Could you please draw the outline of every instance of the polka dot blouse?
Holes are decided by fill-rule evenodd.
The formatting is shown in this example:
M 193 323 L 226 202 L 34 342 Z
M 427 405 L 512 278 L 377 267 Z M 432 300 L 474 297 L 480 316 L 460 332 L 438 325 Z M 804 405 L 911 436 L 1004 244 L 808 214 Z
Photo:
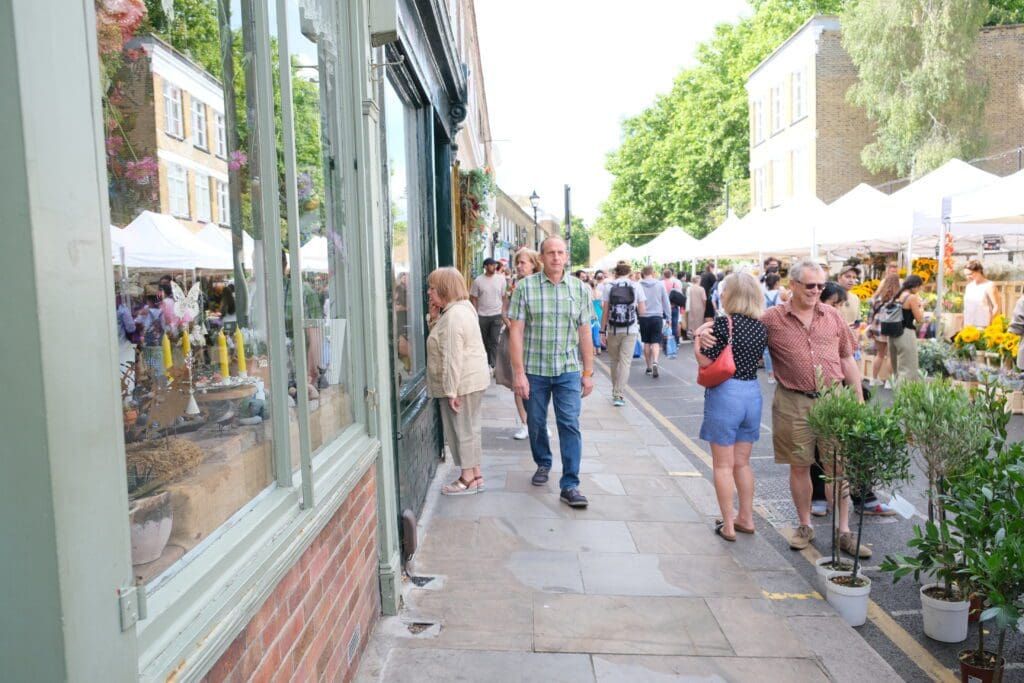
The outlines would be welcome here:
M 755 380 L 758 366 L 767 345 L 767 330 L 762 322 L 742 315 L 732 315 L 733 330 L 732 347 L 734 360 L 737 368 L 733 378 L 741 380 Z M 728 336 L 728 325 L 725 316 L 719 316 L 714 319 L 713 334 L 717 341 L 713 348 L 702 351 L 706 357 L 713 360 L 717 358 L 725 347 Z

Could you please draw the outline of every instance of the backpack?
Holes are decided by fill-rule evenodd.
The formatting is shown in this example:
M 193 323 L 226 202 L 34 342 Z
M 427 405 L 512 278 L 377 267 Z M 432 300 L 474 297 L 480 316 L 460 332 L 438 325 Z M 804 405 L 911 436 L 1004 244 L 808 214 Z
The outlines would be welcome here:
M 608 323 L 614 327 L 629 327 L 637 322 L 634 289 L 629 281 L 620 283 L 613 283 L 609 290 L 609 312 Z
M 875 316 L 875 320 L 878 325 L 880 334 L 887 337 L 894 338 L 900 337 L 903 333 L 904 329 L 902 304 L 894 300 L 891 300 L 880 307 Z
M 147 309 L 146 317 L 143 324 L 145 326 L 143 339 L 146 346 L 160 346 L 162 342 L 163 332 L 162 315 L 159 310 Z
M 686 296 L 682 291 L 673 289 L 669 294 L 669 300 L 672 305 L 681 308 L 685 308 L 686 300 Z

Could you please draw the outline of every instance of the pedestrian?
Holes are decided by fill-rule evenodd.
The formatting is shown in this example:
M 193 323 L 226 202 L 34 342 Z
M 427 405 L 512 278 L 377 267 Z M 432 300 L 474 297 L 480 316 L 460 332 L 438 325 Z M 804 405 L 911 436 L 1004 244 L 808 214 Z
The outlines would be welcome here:
M 964 291 L 964 326 L 972 326 L 982 329 L 986 328 L 1000 311 L 995 295 L 994 284 L 985 277 L 982 263 L 978 259 L 973 259 L 966 264 L 964 274 L 968 281 Z
M 670 298 L 671 310 L 671 318 L 670 320 L 672 335 L 677 345 L 679 341 L 680 317 L 680 306 L 671 302 L 671 292 L 676 291 L 682 293 L 683 289 L 682 283 L 674 274 L 670 268 L 665 268 L 662 273 L 662 282 L 667 294 Z
M 916 275 L 908 275 L 894 299 L 901 306 L 903 333 L 888 340 L 894 381 L 907 380 L 913 381 L 920 378 L 917 336 L 917 326 L 923 323 L 925 318 L 921 299 L 918 294 L 923 284 L 922 278 Z
M 898 274 L 889 272 L 882 281 L 871 300 L 869 322 L 867 334 L 874 342 L 876 351 L 872 371 L 872 378 L 868 384 L 872 385 L 881 384 L 880 376 L 884 376 L 889 365 L 888 338 L 880 333 L 880 325 L 876 318 L 882 307 L 894 299 L 900 287 Z M 889 388 L 889 381 L 885 380 L 886 388 Z
M 764 289 L 764 305 L 766 310 L 778 305 L 782 302 L 781 296 L 780 283 L 781 279 L 776 267 L 776 270 L 767 274 L 763 279 L 762 286 Z M 770 352 L 766 345 L 764 352 L 763 358 L 768 384 L 775 384 L 775 381 Z
M 819 294 L 825 287 L 825 274 L 817 263 L 805 259 L 790 268 L 790 281 L 794 291 L 791 300 L 766 311 L 762 318 L 768 334 L 768 342 L 777 382 L 772 408 L 773 443 L 776 463 L 789 466 L 789 485 L 799 524 L 788 543 L 793 550 L 805 549 L 814 539 L 810 509 L 812 490 L 809 467 L 814 461 L 816 439 L 807 422 L 807 416 L 822 388 L 819 378 L 825 385 L 842 382 L 853 388 L 859 398 L 863 397 L 859 371 L 853 357 L 853 343 L 849 329 L 838 312 L 819 301 Z M 850 497 L 845 492 L 838 503 L 839 550 L 865 558 L 871 557 L 871 550 L 857 543 L 849 525 Z M 709 348 L 716 342 L 709 323 L 701 327 L 702 347 Z M 838 470 L 830 474 L 842 476 Z
M 836 280 L 846 293 L 845 301 L 838 309 L 846 322 L 851 328 L 855 327 L 861 318 L 861 300 L 851 291 L 860 281 L 860 270 L 856 264 L 846 264 L 840 271 Z
M 591 299 L 594 309 L 594 318 L 591 323 L 592 338 L 595 351 L 595 356 L 599 356 L 601 352 L 600 327 L 600 323 L 603 312 L 603 308 L 601 298 L 601 294 L 596 281 L 592 279 L 588 284 L 591 295 Z
M 773 274 L 781 276 L 781 262 L 777 258 L 769 256 L 763 262 L 763 273 L 759 279 L 764 289 L 766 282 L 768 276 Z
M 431 325 L 427 343 L 427 387 L 429 396 L 438 399 L 441 415 L 443 432 L 455 464 L 462 471 L 456 480 L 443 486 L 440 493 L 451 496 L 477 494 L 485 489 L 481 471 L 482 437 L 480 417 L 483 394 L 490 384 L 486 355 L 475 308 L 469 301 L 463 277 L 455 268 L 445 267 L 434 270 L 427 278 Z
M 517 279 L 511 283 L 503 304 L 503 319 L 506 328 L 498 348 L 507 355 L 508 359 L 498 358 L 499 363 L 503 363 L 507 360 L 509 364 L 509 375 L 506 385 L 510 390 L 514 389 L 511 367 L 510 340 L 511 323 L 508 314 L 511 298 L 519 281 L 533 274 L 541 271 L 542 267 L 539 253 L 532 249 L 525 247 L 516 252 L 513 260 L 517 274 Z M 516 440 L 524 440 L 529 438 L 527 411 L 522 398 L 513 392 L 516 409 L 516 430 L 512 437 Z M 550 429 L 546 427 L 546 432 L 550 438 Z M 496 371 L 496 379 L 499 377 Z
M 1020 296 L 1016 302 L 1007 329 L 1008 332 L 1020 336 L 1024 336 L 1024 296 Z M 1016 360 L 1016 367 L 1019 369 L 1024 369 L 1024 343 L 1018 345 L 1018 352 Z
M 707 322 L 714 318 L 715 314 L 714 306 L 711 300 L 712 294 L 715 287 L 717 285 L 718 279 L 715 274 L 713 265 L 709 263 L 705 265 L 705 270 L 700 277 L 699 283 L 705 295 L 704 321 Z
M 761 320 L 764 309 L 764 298 L 758 282 L 751 274 L 735 273 L 727 277 L 722 302 L 725 315 L 715 318 L 711 331 L 717 341 L 710 348 L 702 349 L 700 344 L 694 344 L 694 350 L 698 365 L 705 367 L 718 358 L 726 346 L 731 346 L 736 370 L 732 377 L 721 384 L 705 390 L 704 416 L 699 436 L 711 444 L 714 485 L 721 515 L 714 532 L 727 541 L 735 541 L 736 532 L 754 533 L 753 508 L 754 480 L 750 459 L 753 443 L 759 439 L 762 399 L 757 377 L 757 369 L 767 344 L 767 332 Z M 734 492 L 738 493 L 739 511 L 734 512 L 733 504 Z
M 611 365 L 612 391 L 612 401 L 614 406 L 620 407 L 625 405 L 624 392 L 628 379 L 632 356 L 639 332 L 638 317 L 646 314 L 644 289 L 630 278 L 631 266 L 627 261 L 619 261 L 614 270 L 615 279 L 606 285 L 603 297 L 604 309 L 600 332 L 603 345 L 608 349 Z
M 541 243 L 542 271 L 525 278 L 517 284 L 509 307 L 511 354 L 514 376 L 514 390 L 526 403 L 531 451 L 537 467 L 531 481 L 538 487 L 547 483 L 552 462 L 552 452 L 545 428 L 549 404 L 553 403 L 557 422 L 563 471 L 559 483 L 561 501 L 573 508 L 585 508 L 589 502 L 579 490 L 579 472 L 582 453 L 582 441 L 579 423 L 582 399 L 593 391 L 593 351 L 590 330 L 593 308 L 587 287 L 576 278 L 567 277 L 564 269 L 568 258 L 565 241 L 552 235 Z
M 498 262 L 492 258 L 486 258 L 483 263 L 484 267 L 484 273 L 474 279 L 469 295 L 470 299 L 478 314 L 478 322 L 484 345 L 489 366 L 493 368 L 495 364 L 495 355 L 502 326 L 502 305 L 507 285 L 504 275 L 497 272 Z
M 700 284 L 701 278 L 695 275 L 692 279 L 690 286 L 686 292 L 687 299 L 686 304 L 687 323 L 688 337 L 695 338 L 696 332 L 705 321 L 706 309 L 706 292 Z
M 662 330 L 664 321 L 671 320 L 671 305 L 668 298 L 668 292 L 663 283 L 654 277 L 654 268 L 648 265 L 643 268 L 640 284 L 644 293 L 645 305 L 645 311 L 639 318 L 639 330 L 641 341 L 643 345 L 643 356 L 646 366 L 645 374 L 650 375 L 656 379 L 660 376 L 658 363 L 663 339 Z

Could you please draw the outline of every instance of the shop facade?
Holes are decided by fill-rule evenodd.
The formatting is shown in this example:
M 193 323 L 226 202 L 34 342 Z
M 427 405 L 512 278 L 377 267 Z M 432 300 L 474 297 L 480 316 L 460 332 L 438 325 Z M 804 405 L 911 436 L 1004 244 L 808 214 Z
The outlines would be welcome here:
M 452 262 L 451 141 L 465 112 L 466 79 L 445 12 L 437 2 L 368 3 L 355 0 L 221 0 L 189 31 L 173 30 L 184 17 L 143 12 L 145 3 L 81 0 L 74 12 L 19 0 L 0 8 L 0 53 L 4 58 L 3 136 L 5 229 L 0 254 L 1 313 L 12 324 L 0 379 L 18 391 L 5 398 L 0 428 L 8 437 L 1 527 L 8 545 L 0 565 L 14 590 L 5 592 L 2 628 L 0 650 L 10 680 L 246 680 L 256 676 L 335 681 L 354 669 L 377 616 L 396 612 L 401 561 L 398 520 L 402 509 L 418 512 L 441 451 L 440 425 L 423 389 L 425 277 L 434 266 Z M 299 256 L 314 237 L 327 251 L 316 259 Z M 136 231 L 140 215 L 149 221 L 149 240 Z

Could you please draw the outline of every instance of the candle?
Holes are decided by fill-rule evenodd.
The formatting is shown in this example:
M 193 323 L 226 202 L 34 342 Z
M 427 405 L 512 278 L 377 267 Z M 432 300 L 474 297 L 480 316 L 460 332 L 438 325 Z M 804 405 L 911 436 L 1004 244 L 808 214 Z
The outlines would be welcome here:
M 218 333 L 217 343 L 219 355 L 221 374 L 225 381 L 230 376 L 228 351 L 226 337 L 222 331 Z
M 240 328 L 236 328 L 234 335 L 234 339 L 236 347 L 238 375 L 243 377 L 247 376 L 246 356 L 244 346 L 244 338 Z
M 189 333 L 186 328 L 182 336 L 182 343 L 181 341 L 183 355 L 187 361 L 190 354 L 191 348 Z
M 170 375 L 169 371 L 173 366 L 173 361 L 170 340 L 165 332 L 162 337 L 161 346 L 162 346 L 164 367 L 168 372 L 168 378 Z

